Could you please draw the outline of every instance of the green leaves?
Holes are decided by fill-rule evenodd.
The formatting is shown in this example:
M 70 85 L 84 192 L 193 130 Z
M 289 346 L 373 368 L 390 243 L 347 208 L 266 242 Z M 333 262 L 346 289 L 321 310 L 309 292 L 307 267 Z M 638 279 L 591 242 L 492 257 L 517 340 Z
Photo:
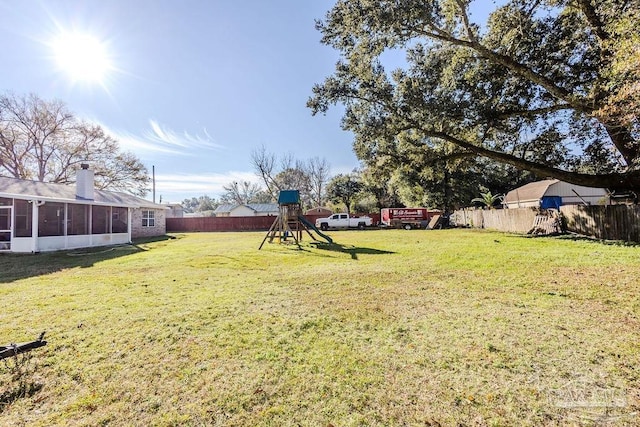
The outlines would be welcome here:
M 327 186 L 327 195 L 330 200 L 337 203 L 344 203 L 347 213 L 351 212 L 352 203 L 356 198 L 359 192 L 363 189 L 363 185 L 355 176 L 351 175 L 339 174 L 331 179 Z
M 495 194 L 494 196 L 489 190 L 485 192 L 480 194 L 481 197 L 472 199 L 471 202 L 474 203 L 479 203 L 485 207 L 493 209 L 496 203 L 502 200 L 504 196 Z
M 347 0 L 338 2 L 317 27 L 323 34 L 323 42 L 339 50 L 342 56 L 334 74 L 315 86 L 308 105 L 314 113 L 324 112 L 333 104 L 345 106 L 343 128 L 354 133 L 354 148 L 363 161 L 371 163 L 378 152 L 392 152 L 391 145 L 402 145 L 401 136 L 407 132 L 432 152 L 438 144 L 453 143 L 465 151 L 536 173 L 583 185 L 640 189 L 640 172 L 631 168 L 613 171 L 611 166 L 621 159 L 624 167 L 640 162 L 637 96 L 633 95 L 639 76 L 633 71 L 638 57 L 628 54 L 636 48 L 622 41 L 637 34 L 630 24 L 640 9 L 635 3 L 608 0 L 592 6 L 590 1 L 564 2 L 545 0 L 534 2 L 512 0 L 495 9 L 487 24 L 473 22 L 468 12 L 468 1 L 456 0 L 424 1 Z M 590 156 L 591 167 L 585 167 L 584 161 L 592 149 L 606 146 L 612 148 L 607 157 L 606 150 L 597 150 L 597 156 Z M 407 53 L 404 61 L 389 62 L 388 51 Z M 584 130 L 586 121 L 596 128 L 595 132 Z M 623 115 L 626 105 L 633 113 Z M 417 167 L 420 162 L 411 162 L 408 167 Z

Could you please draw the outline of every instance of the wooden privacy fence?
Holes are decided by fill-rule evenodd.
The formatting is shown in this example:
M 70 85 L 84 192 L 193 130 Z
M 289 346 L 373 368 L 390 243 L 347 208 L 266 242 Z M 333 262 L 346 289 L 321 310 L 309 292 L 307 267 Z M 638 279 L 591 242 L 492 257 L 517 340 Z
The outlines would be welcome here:
M 252 217 L 205 217 L 183 218 L 166 218 L 166 224 L 167 232 L 203 232 L 226 231 L 257 231 L 268 230 L 276 218 L 275 216 L 256 216 Z
M 640 206 L 634 205 L 611 205 L 601 206 L 567 205 L 560 208 L 566 231 L 607 240 L 621 240 L 633 242 L 640 242 Z M 527 233 L 533 230 L 539 212 L 538 208 L 518 208 L 514 209 L 480 210 L 466 209 L 455 211 L 450 218 L 451 224 L 457 226 L 492 229 L 506 232 Z
M 565 219 L 567 231 L 590 236 L 600 239 L 611 240 L 621 240 L 633 242 L 640 242 L 640 206 L 634 205 L 620 205 L 592 206 L 576 205 L 574 206 L 561 206 L 560 210 Z
M 533 229 L 535 220 L 540 210 L 533 208 L 518 208 L 516 209 L 493 209 L 489 210 L 467 209 L 458 210 L 453 213 L 450 218 L 451 224 L 456 226 L 491 229 L 505 232 L 520 233 L 526 233 Z
M 634 205 L 616 205 L 598 206 L 568 205 L 562 206 L 560 210 L 564 218 L 564 222 L 568 231 L 601 239 L 640 242 L 640 206 Z M 536 208 L 518 208 L 516 209 L 505 209 L 487 210 L 469 209 L 457 210 L 450 216 L 450 223 L 455 226 L 492 229 L 505 232 L 522 233 L 528 233 L 533 229 L 540 211 Z M 265 231 L 269 229 L 276 217 L 272 216 L 255 216 L 251 217 L 208 217 L 186 218 L 166 218 L 167 232 L 204 232 L 227 231 Z M 323 216 L 306 215 L 305 219 L 314 224 L 316 219 Z M 379 215 L 372 214 L 375 223 L 379 219 Z
M 167 232 L 212 232 L 235 231 L 266 231 L 271 227 L 277 216 L 246 216 L 244 217 L 204 217 L 182 218 L 166 218 L 166 224 Z M 315 219 L 324 216 L 305 215 L 305 218 L 312 223 L 315 223 Z

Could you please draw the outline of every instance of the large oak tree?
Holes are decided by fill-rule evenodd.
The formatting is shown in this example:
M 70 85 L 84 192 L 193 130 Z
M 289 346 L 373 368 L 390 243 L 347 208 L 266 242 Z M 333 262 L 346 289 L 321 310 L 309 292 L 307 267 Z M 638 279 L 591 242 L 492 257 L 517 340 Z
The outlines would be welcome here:
M 532 172 L 541 177 L 552 177 L 577 184 L 620 190 L 640 191 L 640 128 L 638 118 L 638 60 L 627 56 L 638 49 L 627 41 L 637 39 L 639 8 L 638 0 L 512 0 L 495 9 L 486 23 L 474 23 L 469 11 L 470 0 L 339 0 L 317 27 L 323 35 L 322 42 L 340 51 L 341 55 L 334 74 L 313 88 L 313 94 L 308 103 L 314 114 L 324 112 L 333 104 L 344 104 L 343 128 L 354 132 L 354 150 L 367 165 L 374 165 L 382 159 L 421 167 L 466 157 L 483 157 Z M 384 67 L 401 52 L 405 59 L 395 63 L 392 71 Z
M 134 154 L 120 150 L 118 142 L 110 136 L 99 126 L 76 118 L 61 101 L 46 101 L 35 95 L 19 96 L 12 94 L 5 94 L 0 97 L 0 176 L 6 176 L 37 181 L 69 184 L 75 182 L 76 171 L 82 163 L 89 163 L 94 171 L 96 188 L 127 192 L 133 194 L 143 196 L 147 193 L 150 179 L 146 168 Z

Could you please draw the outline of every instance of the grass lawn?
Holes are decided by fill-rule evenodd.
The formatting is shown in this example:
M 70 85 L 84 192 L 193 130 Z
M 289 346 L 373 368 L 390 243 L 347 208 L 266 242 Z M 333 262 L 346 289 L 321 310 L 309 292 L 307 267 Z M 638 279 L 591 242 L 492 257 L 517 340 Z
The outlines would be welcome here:
M 329 232 L 338 245 L 312 245 L 306 237 L 301 250 L 292 245 L 267 244 L 258 252 L 264 233 L 209 233 L 176 235 L 169 239 L 112 249 L 0 257 L 0 345 L 31 340 L 46 329 L 48 346 L 32 351 L 30 360 L 23 361 L 21 378 L 15 378 L 15 365 L 0 363 L 0 425 L 281 426 L 416 426 L 638 425 L 640 421 L 640 248 L 564 238 L 534 238 L 467 230 L 370 230 Z

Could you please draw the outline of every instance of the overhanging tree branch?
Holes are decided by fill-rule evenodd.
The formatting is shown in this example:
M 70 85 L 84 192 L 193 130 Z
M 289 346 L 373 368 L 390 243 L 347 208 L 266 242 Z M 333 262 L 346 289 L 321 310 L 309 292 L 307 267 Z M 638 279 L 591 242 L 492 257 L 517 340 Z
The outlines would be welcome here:
M 491 159 L 514 166 L 517 168 L 527 170 L 543 177 L 547 176 L 578 185 L 597 187 L 605 187 L 611 190 L 620 190 L 632 188 L 640 188 L 640 171 L 630 171 L 621 173 L 605 174 L 587 174 L 569 171 L 545 165 L 541 163 L 530 161 L 520 157 L 478 146 L 443 132 L 421 129 L 425 136 L 436 138 L 449 142 L 476 154 Z
M 482 57 L 494 63 L 505 67 L 515 73 L 537 84 L 542 87 L 553 96 L 568 103 L 575 109 L 589 114 L 595 110 L 591 105 L 561 86 L 556 85 L 554 81 L 535 71 L 523 64 L 508 56 L 496 52 L 488 48 L 475 39 L 473 40 L 466 40 L 457 38 L 451 34 L 439 29 L 432 24 L 426 23 L 427 27 L 431 28 L 437 32 L 426 31 L 413 26 L 412 31 L 425 37 L 431 38 L 449 43 L 454 45 L 471 49 L 478 53 Z
M 514 117 L 531 118 L 535 118 L 541 115 L 549 113 L 557 112 L 565 110 L 573 110 L 572 106 L 568 104 L 556 104 L 549 106 L 545 107 L 535 108 L 524 110 L 505 110 L 497 111 L 494 117 L 498 119 L 505 119 Z

